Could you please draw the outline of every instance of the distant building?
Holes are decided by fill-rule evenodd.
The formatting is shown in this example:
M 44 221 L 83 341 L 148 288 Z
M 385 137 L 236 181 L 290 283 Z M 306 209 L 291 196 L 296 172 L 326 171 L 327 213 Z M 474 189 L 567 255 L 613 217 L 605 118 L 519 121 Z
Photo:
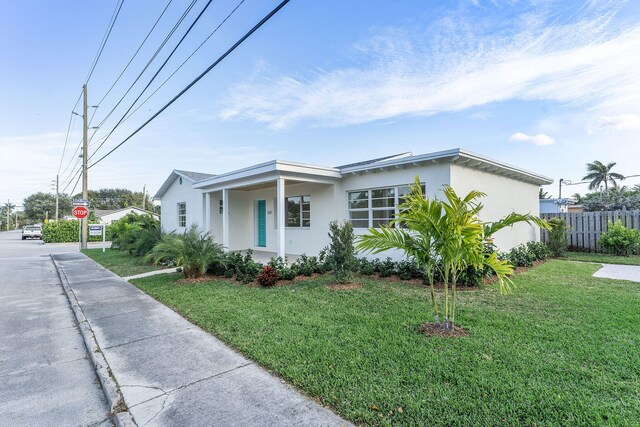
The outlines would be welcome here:
M 574 200 L 569 198 L 564 198 L 560 199 L 554 198 L 556 199 L 539 199 L 540 209 L 540 214 L 546 214 L 576 212 L 582 212 L 582 205 L 576 205 Z
M 112 210 L 95 210 L 94 213 L 96 220 L 104 224 L 109 225 L 113 222 L 118 220 L 130 213 L 135 213 L 139 215 L 147 214 L 152 216 L 159 221 L 160 216 L 156 213 L 139 208 L 135 207 L 128 207 L 124 208 Z

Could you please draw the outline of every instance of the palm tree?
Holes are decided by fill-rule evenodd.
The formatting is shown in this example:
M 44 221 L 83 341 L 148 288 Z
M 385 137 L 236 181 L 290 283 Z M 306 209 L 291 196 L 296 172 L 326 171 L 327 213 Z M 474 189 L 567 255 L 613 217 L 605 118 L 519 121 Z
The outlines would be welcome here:
M 623 180 L 626 178 L 622 175 L 611 171 L 616 164 L 615 162 L 611 162 L 606 165 L 596 159 L 593 163 L 587 163 L 587 170 L 588 174 L 581 179 L 586 180 L 590 180 L 589 190 L 596 190 L 603 183 L 605 187 L 605 191 L 608 191 L 608 184 L 611 183 L 615 188 L 617 185 L 617 180 Z
M 541 188 L 539 190 L 539 199 L 546 199 L 550 198 L 549 194 Z
M 457 282 L 462 272 L 471 267 L 481 270 L 491 270 L 497 275 L 501 293 L 509 293 L 511 289 L 511 282 L 508 276 L 513 272 L 513 268 L 508 262 L 498 260 L 496 251 L 487 255 L 484 251 L 486 242 L 496 231 L 522 221 L 548 227 L 545 222 L 534 216 L 513 213 L 499 221 L 488 223 L 481 222 L 477 216 L 484 206 L 476 201 L 485 194 L 473 190 L 464 197 L 459 197 L 451 187 L 444 186 L 444 200 L 430 199 L 423 195 L 419 177 L 416 177 L 410 194 L 399 207 L 399 213 L 389 226 L 383 226 L 379 229 L 369 228 L 369 234 L 360 237 L 356 249 L 376 254 L 391 249 L 398 249 L 403 251 L 407 257 L 412 258 L 425 272 L 425 279 L 429 284 L 431 291 L 432 307 L 435 324 L 440 325 L 440 304 L 434 288 L 434 279 L 436 271 L 444 280 L 444 303 L 442 328 L 453 332 L 455 320 Z
M 194 224 L 182 234 L 177 234 L 173 233 L 164 235 L 162 238 L 146 256 L 145 259 L 158 264 L 165 261 L 174 261 L 176 265 L 183 267 L 183 273 L 186 278 L 198 278 L 205 274 L 208 267 L 215 262 L 220 261 L 224 254 L 222 245 L 215 243 L 213 237 L 208 233 L 203 233 L 199 230 L 197 225 Z

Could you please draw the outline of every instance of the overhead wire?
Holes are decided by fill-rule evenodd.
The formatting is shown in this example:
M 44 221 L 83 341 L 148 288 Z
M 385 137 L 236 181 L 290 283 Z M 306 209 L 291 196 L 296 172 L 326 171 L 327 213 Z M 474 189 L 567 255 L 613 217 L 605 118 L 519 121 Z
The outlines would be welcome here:
M 136 98 L 124 114 L 111 130 L 103 141 L 98 146 L 89 157 L 89 160 L 95 155 L 106 142 L 108 139 L 123 121 L 126 116 L 133 108 L 138 101 L 160 73 L 189 34 L 206 11 L 213 1 L 214 0 L 208 0 L 205 5 L 185 32 L 174 48 L 167 57 Z
M 116 110 L 146 71 L 167 43 L 192 9 L 197 0 L 192 0 L 191 2 L 182 14 L 176 23 L 160 45 L 134 80 L 129 87 L 117 102 L 97 126 L 100 129 L 109 118 Z M 91 135 L 90 143 L 97 131 L 97 130 Z
M 95 58 L 90 68 L 90 70 L 85 80 L 85 86 L 89 81 L 93 74 L 101 56 L 115 24 L 122 8 L 124 0 L 120 0 L 117 4 L 111 19 L 108 25 L 107 31 L 106 31 Z
M 133 110 L 128 115 L 123 122 L 129 118 L 143 106 L 181 69 L 203 46 L 218 30 L 237 10 L 246 0 L 241 0 L 235 7 L 220 23 L 200 44 L 169 76 L 141 103 Z
M 108 152 L 97 160 L 87 167 L 90 168 L 101 162 L 124 144 L 145 127 L 178 99 L 213 69 L 238 47 L 256 31 L 272 18 L 275 14 L 283 8 L 291 0 L 283 0 L 259 22 L 252 28 L 224 53 L 183 89 L 160 109 L 155 113 L 125 139 L 114 147 Z
M 107 91 L 98 102 L 96 105 L 100 106 L 107 96 L 108 96 L 119 81 L 127 70 L 142 48 L 145 44 L 167 10 L 171 4 L 173 0 L 169 0 L 158 17 L 155 22 L 130 59 L 118 76 Z

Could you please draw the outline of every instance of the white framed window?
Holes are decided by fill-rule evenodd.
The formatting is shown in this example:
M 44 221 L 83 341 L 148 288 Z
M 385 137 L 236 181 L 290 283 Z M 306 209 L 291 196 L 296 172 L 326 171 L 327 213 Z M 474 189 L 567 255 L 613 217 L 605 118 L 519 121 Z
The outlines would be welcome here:
M 178 227 L 186 227 L 186 202 L 181 202 L 177 203 L 177 219 Z
M 290 196 L 285 198 L 285 205 L 286 211 L 285 226 L 288 228 L 310 228 L 310 195 L 300 195 L 298 196 Z M 276 229 L 277 227 L 277 218 L 276 220 Z M 276 219 L 277 217 L 277 210 L 276 212 Z
M 354 228 L 378 228 L 382 225 L 387 225 L 394 219 L 398 212 L 398 206 L 403 202 L 406 195 L 410 193 L 410 185 L 395 186 L 347 192 L 347 207 L 349 215 L 349 220 Z M 425 184 L 422 184 L 422 191 L 425 192 Z
M 223 201 L 221 198 L 219 201 L 219 214 L 223 214 L 224 210 Z

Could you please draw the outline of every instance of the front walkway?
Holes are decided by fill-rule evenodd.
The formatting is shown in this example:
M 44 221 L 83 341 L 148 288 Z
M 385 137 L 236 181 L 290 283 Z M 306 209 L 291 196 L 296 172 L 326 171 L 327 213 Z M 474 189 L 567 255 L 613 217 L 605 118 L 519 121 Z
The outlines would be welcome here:
M 98 343 L 120 387 L 130 411 L 138 425 L 197 425 L 254 426 L 272 425 L 285 426 L 340 426 L 348 423 L 229 348 L 220 341 L 189 322 L 162 304 L 81 254 L 66 254 L 54 256 L 95 336 Z
M 602 264 L 602 268 L 597 271 L 593 274 L 593 277 L 607 278 L 610 279 L 624 280 L 636 282 L 640 282 L 640 266 L 606 264 Z

